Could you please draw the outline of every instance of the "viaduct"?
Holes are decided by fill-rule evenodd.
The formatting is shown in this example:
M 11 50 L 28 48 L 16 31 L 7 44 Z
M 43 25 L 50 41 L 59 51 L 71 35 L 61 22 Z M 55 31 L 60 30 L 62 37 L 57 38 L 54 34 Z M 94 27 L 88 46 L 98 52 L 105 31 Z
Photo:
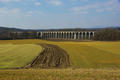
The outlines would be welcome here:
M 76 40 L 89 40 L 93 38 L 96 32 L 97 31 L 40 31 L 42 32 L 37 32 L 38 38 L 43 39 L 68 39 L 71 40 L 69 39 L 73 40 L 71 39 Z

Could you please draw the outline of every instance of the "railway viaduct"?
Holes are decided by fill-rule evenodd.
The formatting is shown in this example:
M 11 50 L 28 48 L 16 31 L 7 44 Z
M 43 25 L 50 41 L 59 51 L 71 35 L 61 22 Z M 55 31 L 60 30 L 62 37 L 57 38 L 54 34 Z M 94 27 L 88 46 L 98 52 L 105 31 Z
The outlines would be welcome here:
M 78 40 L 89 40 L 93 38 L 95 34 L 95 31 L 40 31 L 42 32 L 37 32 L 38 38 L 43 39 L 68 39 L 71 40 L 69 39 Z

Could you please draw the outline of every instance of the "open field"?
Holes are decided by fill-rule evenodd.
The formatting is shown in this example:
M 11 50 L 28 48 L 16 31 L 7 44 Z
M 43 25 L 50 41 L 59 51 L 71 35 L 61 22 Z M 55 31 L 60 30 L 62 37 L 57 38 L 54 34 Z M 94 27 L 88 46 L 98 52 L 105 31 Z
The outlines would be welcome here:
M 0 44 L 0 69 L 11 68 L 16 68 L 25 66 L 25 65 L 30 63 L 39 53 L 40 55 L 40 53 L 42 49 L 42 47 L 38 45 L 32 44 L 21 44 L 23 45 L 17 44 Z
M 0 80 L 120 80 L 120 70 L 112 70 L 96 69 L 74 69 L 76 70 L 70 69 L 25 69 L 27 70 L 23 69 L 19 69 L 21 70 L 0 70 Z
M 69 41 L 61 42 L 57 42 L 41 40 L 14 40 L 9 41 L 5 40 L 7 41 L 0 41 L 0 69 L 1 67 L 0 74 L 0 80 L 120 80 L 120 41 L 116 42 L 95 42 L 97 41 L 91 42 L 73 42 Z M 38 45 L 35 44 L 44 44 L 44 43 L 56 45 L 60 47 L 66 51 L 69 54 L 71 63 L 71 67 L 67 69 L 13 69 L 1 70 L 4 68 L 10 68 L 21 67 L 32 61 L 38 54 L 43 49 Z
M 57 45 L 65 50 L 69 54 L 71 62 L 71 67 L 80 68 L 120 68 L 120 44 L 119 40 L 118 42 L 94 42 L 96 41 L 92 42 L 73 42 L 69 41 L 61 42 L 46 41 L 44 40 L 16 40 L 12 41 L 13 40 L 9 41 L 0 41 L 0 44 L 6 44 L 10 43 L 21 44 L 30 44 L 30 43 L 32 44 L 45 43 Z M 33 52 L 37 50 L 32 50 Z M 26 50 L 30 52 L 32 51 Z M 32 53 L 29 55 L 30 56 Z

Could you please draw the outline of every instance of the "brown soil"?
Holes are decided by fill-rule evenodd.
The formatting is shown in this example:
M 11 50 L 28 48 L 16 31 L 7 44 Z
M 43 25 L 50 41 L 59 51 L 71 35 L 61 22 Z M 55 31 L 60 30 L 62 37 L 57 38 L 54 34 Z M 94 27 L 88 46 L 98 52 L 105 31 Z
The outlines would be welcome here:
M 41 52 L 39 56 L 38 55 L 34 61 L 33 59 L 33 61 L 29 66 L 29 67 L 36 68 L 65 68 L 70 66 L 70 61 L 69 56 L 66 51 L 65 51 L 59 47 L 55 45 L 47 44 L 42 44 L 40 45 L 44 48 L 43 52 Z M 28 66 L 25 67 L 28 68 Z

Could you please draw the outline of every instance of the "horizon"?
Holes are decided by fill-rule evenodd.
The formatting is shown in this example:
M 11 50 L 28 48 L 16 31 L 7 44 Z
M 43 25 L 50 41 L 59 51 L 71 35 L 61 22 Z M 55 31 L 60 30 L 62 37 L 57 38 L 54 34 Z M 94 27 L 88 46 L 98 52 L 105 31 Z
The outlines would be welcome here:
M 97 29 L 101 29 L 114 28 L 115 29 L 116 28 L 120 28 L 120 26 L 116 26 L 110 27 L 112 26 L 106 27 L 96 27 L 84 28 L 68 28 L 70 27 L 66 28 L 54 28 L 42 29 L 43 28 L 39 29 L 41 28 L 36 29 L 26 28 L 22 28 L 10 27 L 0 26 L 0 28 L 7 28 L 14 29 L 27 30 L 63 30 L 72 29 L 70 30 L 79 29 L 86 29 L 90 30 L 91 29 L 92 30 Z
M 0 26 L 5 26 L 11 28 L 30 29 L 56 29 L 75 28 L 98 28 L 115 27 L 120 26 L 120 0 L 90 0 L 65 0 L 67 1 L 61 0 L 0 0 Z

